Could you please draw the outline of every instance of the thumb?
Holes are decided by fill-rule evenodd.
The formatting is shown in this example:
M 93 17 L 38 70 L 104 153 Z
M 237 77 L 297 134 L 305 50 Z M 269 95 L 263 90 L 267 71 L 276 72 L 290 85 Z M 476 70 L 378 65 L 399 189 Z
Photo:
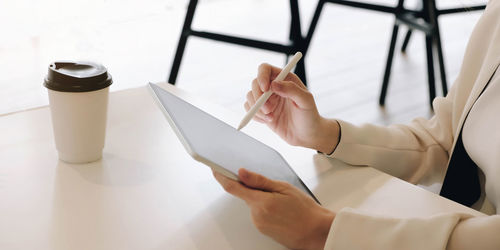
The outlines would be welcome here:
M 297 84 L 291 81 L 273 81 L 271 84 L 271 90 L 276 94 L 282 97 L 288 98 L 292 100 L 299 108 L 305 109 L 309 109 L 314 107 L 314 99 L 311 93 L 307 90 L 298 86 Z
M 243 168 L 241 168 L 238 172 L 240 181 L 247 186 L 251 188 L 257 189 L 270 192 L 280 192 L 283 188 L 283 186 L 281 182 L 272 180 L 267 178 L 264 176 L 247 170 Z

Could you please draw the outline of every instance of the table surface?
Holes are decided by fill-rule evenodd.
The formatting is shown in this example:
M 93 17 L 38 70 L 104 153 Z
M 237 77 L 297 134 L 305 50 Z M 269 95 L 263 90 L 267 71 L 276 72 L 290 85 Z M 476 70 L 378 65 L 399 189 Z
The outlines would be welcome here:
M 106 142 L 103 159 L 94 163 L 75 165 L 65 163 L 58 160 L 53 138 L 49 107 L 0 116 L 0 249 L 284 249 L 280 245 L 258 232 L 252 224 L 249 210 L 243 202 L 225 193 L 212 176 L 209 168 L 193 160 L 186 152 L 151 97 L 146 87 L 110 93 Z M 288 145 L 263 125 L 252 121 L 243 131 L 278 150 L 313 192 L 323 205 L 334 211 L 348 206 L 375 214 L 397 217 L 426 216 L 449 211 L 458 211 L 478 216 L 483 214 L 445 199 L 418 187 L 368 167 L 354 167 L 318 154 L 311 150 Z M 205 101 L 166 83 L 161 83 L 163 87 L 235 127 L 241 118 L 223 108 Z

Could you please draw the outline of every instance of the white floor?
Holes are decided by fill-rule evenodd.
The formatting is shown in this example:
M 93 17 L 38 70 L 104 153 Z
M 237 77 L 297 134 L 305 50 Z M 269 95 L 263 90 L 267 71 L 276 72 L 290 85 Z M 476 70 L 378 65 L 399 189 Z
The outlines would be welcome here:
M 145 85 L 149 81 L 165 81 L 168 75 L 186 10 L 187 0 L 107 0 L 66 1 L 48 0 L 17 0 L 0 3 L 0 72 L 0 115 L 47 104 L 46 91 L 42 85 L 47 67 L 51 61 L 65 59 L 81 59 L 102 62 L 113 75 L 112 91 Z M 417 33 L 413 38 L 406 55 L 396 54 L 386 108 L 381 110 L 377 103 L 393 20 L 393 16 L 329 4 L 322 15 L 306 59 L 307 71 L 310 89 L 316 97 L 318 106 L 323 115 L 348 120 L 355 123 L 370 122 L 385 124 L 408 121 L 416 116 L 431 116 L 428 104 L 426 70 L 423 35 Z M 285 58 L 280 54 L 194 38 L 189 40 L 177 82 L 177 86 L 195 93 L 243 114 L 244 97 L 256 72 L 257 67 L 262 61 L 282 66 Z M 286 43 L 289 24 L 289 4 L 287 0 L 200 0 L 194 22 L 196 28 Z M 440 22 L 448 80 L 451 85 L 459 70 L 466 43 L 473 27 L 480 15 L 480 11 L 440 17 Z M 317 1 L 301 0 L 300 4 L 304 31 L 308 28 Z M 445 0 L 438 2 L 438 6 L 451 5 L 468 5 L 472 0 L 462 1 Z M 378 2 L 393 4 L 397 1 L 383 0 Z

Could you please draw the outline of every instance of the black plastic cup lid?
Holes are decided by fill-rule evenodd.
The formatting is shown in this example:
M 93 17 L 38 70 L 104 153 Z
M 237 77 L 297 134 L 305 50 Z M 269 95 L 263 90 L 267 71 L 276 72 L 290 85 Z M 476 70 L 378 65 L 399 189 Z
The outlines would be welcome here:
M 112 78 L 105 67 L 97 63 L 77 61 L 58 61 L 51 63 L 48 69 L 48 73 L 44 81 L 44 86 L 51 90 L 65 92 L 86 92 L 99 90 L 107 87 L 112 84 Z

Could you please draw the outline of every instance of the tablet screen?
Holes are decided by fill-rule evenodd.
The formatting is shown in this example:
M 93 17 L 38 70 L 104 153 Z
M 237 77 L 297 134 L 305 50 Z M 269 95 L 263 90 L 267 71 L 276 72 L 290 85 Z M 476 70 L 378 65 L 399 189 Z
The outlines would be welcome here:
M 233 173 L 237 176 L 238 169 L 245 168 L 251 171 L 256 172 L 271 179 L 285 181 L 295 186 L 310 195 L 315 199 L 312 194 L 283 158 L 277 151 L 220 120 L 197 108 L 191 104 L 174 95 L 154 84 L 149 85 L 157 97 L 158 101 L 168 114 L 178 130 L 188 147 L 199 156 Z

